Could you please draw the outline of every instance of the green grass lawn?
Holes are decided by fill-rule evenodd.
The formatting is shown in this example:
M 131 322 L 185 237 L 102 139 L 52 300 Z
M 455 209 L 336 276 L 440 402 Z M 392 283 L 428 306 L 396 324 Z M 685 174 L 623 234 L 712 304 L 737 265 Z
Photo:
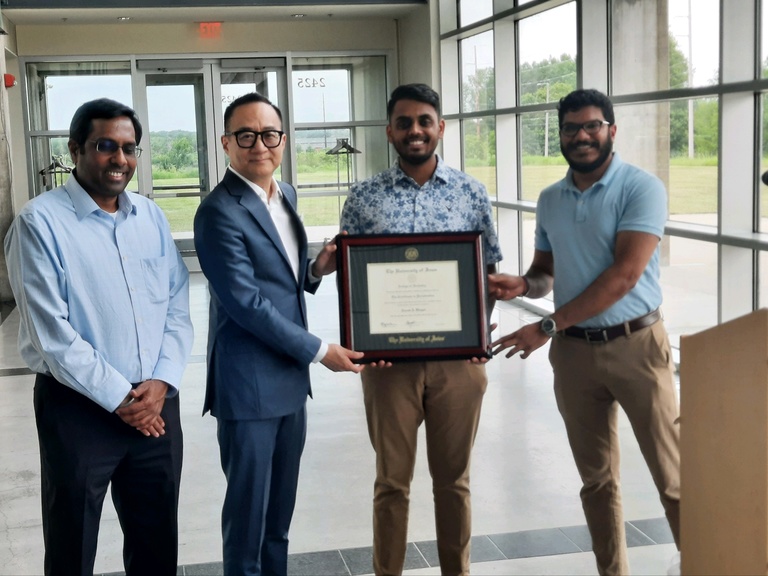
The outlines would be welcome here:
M 298 210 L 305 226 L 337 226 L 344 197 L 303 197 L 299 196 Z M 164 212 L 174 233 L 192 231 L 194 214 L 200 203 L 200 199 L 193 197 L 183 197 L 179 198 L 154 198 Z M 334 170 L 333 174 L 319 173 L 301 176 L 301 183 L 336 182 L 336 174 Z M 154 184 L 165 186 L 196 185 L 198 180 L 187 178 L 168 179 L 158 180 Z M 177 191 L 186 191 L 182 189 Z
M 156 203 L 161 207 L 169 222 L 172 232 L 176 233 L 181 232 L 192 232 L 194 215 L 200 202 L 200 197 L 182 197 L 180 198 L 155 198 Z M 174 178 L 172 179 L 156 179 L 154 183 L 159 186 L 178 186 L 187 185 L 198 186 L 199 180 L 195 178 Z M 200 191 L 193 188 L 188 190 L 180 189 L 172 192 L 191 192 Z M 159 190 L 156 194 L 162 194 L 169 191 Z
M 715 213 L 717 209 L 718 168 L 711 160 L 672 159 L 667 185 L 670 198 L 669 210 L 671 215 L 680 214 L 702 214 Z M 522 168 L 522 195 L 524 200 L 536 200 L 541 190 L 564 176 L 567 167 L 563 158 L 552 158 L 542 165 L 543 158 L 530 162 L 524 161 Z M 305 226 L 337 226 L 344 197 L 308 197 L 299 195 L 299 211 Z M 157 202 L 168 218 L 173 232 L 187 232 L 192 230 L 192 222 L 200 198 L 186 198 L 156 198 Z M 496 167 L 469 167 L 466 171 L 483 182 L 492 196 L 496 196 Z M 299 180 L 300 184 L 327 183 L 330 189 L 335 189 L 336 170 L 329 172 L 300 173 Z M 155 183 L 165 185 L 196 184 L 196 179 L 166 179 Z M 762 214 L 768 214 L 768 192 L 762 196 Z M 728 193 L 727 186 L 723 194 Z

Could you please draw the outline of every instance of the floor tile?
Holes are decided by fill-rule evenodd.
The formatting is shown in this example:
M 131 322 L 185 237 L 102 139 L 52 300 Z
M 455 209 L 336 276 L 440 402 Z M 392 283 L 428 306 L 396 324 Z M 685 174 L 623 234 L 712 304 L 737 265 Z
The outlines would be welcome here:
M 429 565 L 418 549 L 413 543 L 408 543 L 406 550 L 406 556 L 404 564 L 404 568 L 405 570 L 417 568 L 424 568 L 429 566 Z
M 439 558 L 436 540 L 431 540 L 429 541 L 416 542 L 415 545 L 417 547 L 429 566 L 439 566 Z
M 667 518 L 650 518 L 652 519 L 633 520 L 629 522 L 654 542 L 658 544 L 674 544 L 674 538 L 668 524 Z
M 221 562 L 213 562 L 211 563 L 203 563 L 184 566 L 184 576 L 223 576 L 223 566 Z
M 345 563 L 350 572 L 351 576 L 357 576 L 365 574 L 369 574 L 373 571 L 372 564 L 373 556 L 372 551 L 372 547 L 361 547 L 355 548 L 342 549 L 340 552 Z
M 476 563 L 493 561 L 506 559 L 504 555 L 494 543 L 486 536 L 473 536 L 471 540 L 471 563 Z
M 578 526 L 573 526 L 561 527 L 560 530 L 582 551 L 592 551 L 592 544 L 591 537 L 587 525 L 580 525 Z
M 629 548 L 633 547 L 650 545 L 660 542 L 655 542 L 631 523 L 629 522 L 625 522 L 626 543 Z
M 288 574 L 291 576 L 349 576 L 350 573 L 338 549 L 329 551 L 313 552 L 289 555 L 288 564 Z
M 549 529 L 533 530 L 513 533 L 489 535 L 489 538 L 508 559 L 516 558 L 553 555 L 580 552 L 579 548 L 558 529 Z

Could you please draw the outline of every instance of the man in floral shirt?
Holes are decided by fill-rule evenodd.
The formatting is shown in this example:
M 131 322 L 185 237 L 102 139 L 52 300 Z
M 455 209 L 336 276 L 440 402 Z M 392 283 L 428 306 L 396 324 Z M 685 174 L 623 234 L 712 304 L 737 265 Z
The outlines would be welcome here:
M 414 469 L 419 425 L 425 421 L 428 462 L 433 481 L 438 552 L 442 574 L 469 574 L 471 511 L 469 476 L 471 451 L 476 433 L 487 380 L 484 365 L 465 361 L 430 361 L 398 363 L 390 367 L 369 367 L 361 374 L 370 439 L 377 456 L 377 471 L 374 489 L 374 542 L 373 565 L 376 574 L 401 574 L 406 552 L 410 484 Z M 341 230 L 353 234 L 375 234 L 482 231 L 485 260 L 491 273 L 502 256 L 493 223 L 492 209 L 485 187 L 475 179 L 446 165 L 434 152 L 444 131 L 438 94 L 425 84 L 410 84 L 395 88 L 388 104 L 387 138 L 399 155 L 398 161 L 389 169 L 352 187 L 341 216 Z

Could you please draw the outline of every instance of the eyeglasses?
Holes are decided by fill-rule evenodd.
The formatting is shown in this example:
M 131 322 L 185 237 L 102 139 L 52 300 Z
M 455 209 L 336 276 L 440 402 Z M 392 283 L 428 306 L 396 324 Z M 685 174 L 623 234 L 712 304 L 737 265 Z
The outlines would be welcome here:
M 569 137 L 573 137 L 578 134 L 579 131 L 583 129 L 588 135 L 595 135 L 601 130 L 604 125 L 611 125 L 611 122 L 604 120 L 593 120 L 583 123 L 564 123 L 560 129 L 560 133 L 564 136 Z
M 96 140 L 87 140 L 94 144 L 97 152 L 107 155 L 114 155 L 120 148 L 126 157 L 138 157 L 141 155 L 142 149 L 134 144 L 128 144 L 121 146 L 113 140 L 109 139 L 100 139 Z
M 234 136 L 239 147 L 249 149 L 255 146 L 259 135 L 265 147 L 270 148 L 277 148 L 281 143 L 284 132 L 277 130 L 267 130 L 259 132 L 251 130 L 244 129 L 233 132 L 226 132 L 224 136 Z

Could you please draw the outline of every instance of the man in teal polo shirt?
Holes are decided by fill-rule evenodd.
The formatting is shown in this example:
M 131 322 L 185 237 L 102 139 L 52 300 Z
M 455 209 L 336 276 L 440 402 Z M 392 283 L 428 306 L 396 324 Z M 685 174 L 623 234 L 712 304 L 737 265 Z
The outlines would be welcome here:
M 538 203 L 534 259 L 525 276 L 490 275 L 490 289 L 499 300 L 523 296 L 541 298 L 554 289 L 555 313 L 495 341 L 494 354 L 509 348 L 507 358 L 519 352 L 523 359 L 551 339 L 550 358 L 554 373 L 554 390 L 582 482 L 581 497 L 600 574 L 627 574 L 629 570 L 620 493 L 619 446 L 617 427 L 617 405 L 625 410 L 661 498 L 675 542 L 679 546 L 679 431 L 675 424 L 678 408 L 671 350 L 659 309 L 662 299 L 659 281 L 659 243 L 665 227 L 667 199 L 663 183 L 656 177 L 623 161 L 612 149 L 616 128 L 612 104 L 604 94 L 594 90 L 575 90 L 560 101 L 558 108 L 561 150 L 570 167 L 564 179 L 543 190 Z

